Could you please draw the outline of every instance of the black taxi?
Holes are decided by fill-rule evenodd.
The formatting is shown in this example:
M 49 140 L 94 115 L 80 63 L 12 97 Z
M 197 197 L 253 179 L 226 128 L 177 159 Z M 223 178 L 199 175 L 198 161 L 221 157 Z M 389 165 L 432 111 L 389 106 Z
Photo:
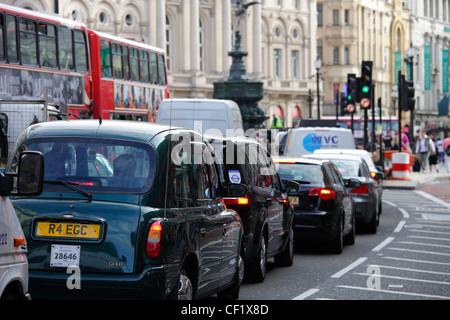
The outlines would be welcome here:
M 18 154 L 28 150 L 44 153 L 45 171 L 43 191 L 40 196 L 14 197 L 13 203 L 25 234 L 28 246 L 30 292 L 34 299 L 92 298 L 97 299 L 194 299 L 218 293 L 219 297 L 237 298 L 243 275 L 243 261 L 240 254 L 243 231 L 239 215 L 234 211 L 226 208 L 222 199 L 223 194 L 247 192 L 244 185 L 230 186 L 227 191 L 220 183 L 217 167 L 211 156 L 212 148 L 198 133 L 190 130 L 143 122 L 82 120 L 41 123 L 31 126 L 19 135 L 7 165 L 7 172 L 16 172 Z

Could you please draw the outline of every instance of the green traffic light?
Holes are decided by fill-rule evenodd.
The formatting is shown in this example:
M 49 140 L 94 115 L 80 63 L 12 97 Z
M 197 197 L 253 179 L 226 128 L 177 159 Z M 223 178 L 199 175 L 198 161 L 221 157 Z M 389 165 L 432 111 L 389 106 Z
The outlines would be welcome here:
M 369 87 L 367 86 L 363 86 L 361 90 L 362 90 L 363 93 L 368 93 L 369 91 Z
M 348 100 L 352 100 L 352 96 L 350 95 L 348 95 L 347 98 Z

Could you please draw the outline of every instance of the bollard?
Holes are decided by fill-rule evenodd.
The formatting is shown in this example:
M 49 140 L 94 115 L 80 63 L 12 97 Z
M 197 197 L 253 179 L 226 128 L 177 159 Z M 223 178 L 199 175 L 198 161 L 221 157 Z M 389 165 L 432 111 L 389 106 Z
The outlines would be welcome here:
M 398 153 L 393 153 L 392 156 L 392 178 L 395 180 L 410 180 L 409 174 L 410 168 L 410 153 L 400 152 Z

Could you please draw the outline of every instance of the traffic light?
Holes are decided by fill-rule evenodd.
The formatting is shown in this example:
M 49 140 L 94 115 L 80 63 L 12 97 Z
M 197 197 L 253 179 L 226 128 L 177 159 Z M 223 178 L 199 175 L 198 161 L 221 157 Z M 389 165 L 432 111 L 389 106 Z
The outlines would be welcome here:
M 403 111 L 407 111 L 414 110 L 415 104 L 415 98 L 414 100 L 415 92 L 414 85 L 413 81 L 408 81 L 406 80 L 404 75 L 402 75 L 402 79 L 400 89 L 401 100 L 400 98 L 401 107 Z
M 345 93 L 341 92 L 341 116 L 344 115 L 348 114 L 347 107 L 348 102 L 347 95 Z
M 366 98 L 371 99 L 372 76 L 372 68 L 373 62 L 371 61 L 362 61 L 361 77 L 360 96 L 361 99 Z
M 357 79 L 355 74 L 347 74 L 347 100 L 349 104 L 355 104 L 355 103 L 358 99 L 359 95 L 358 94 L 358 79 Z

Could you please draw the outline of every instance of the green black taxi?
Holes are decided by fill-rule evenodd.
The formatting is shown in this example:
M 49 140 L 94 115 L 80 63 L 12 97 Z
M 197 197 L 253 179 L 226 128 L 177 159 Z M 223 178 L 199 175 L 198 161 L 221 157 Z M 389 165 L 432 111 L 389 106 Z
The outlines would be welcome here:
M 244 194 L 248 191 L 244 185 L 224 188 L 220 183 L 217 167 L 211 156 L 212 148 L 198 133 L 190 130 L 143 122 L 83 120 L 73 120 L 42 123 L 31 126 L 20 134 L 13 148 L 6 170 L 12 172 L 16 171 L 17 156 L 23 151 L 38 151 L 44 154 L 45 171 L 43 191 L 39 196 L 14 198 L 13 203 L 26 236 L 28 252 L 30 292 L 34 299 L 63 299 L 67 298 L 96 299 L 194 299 L 217 293 L 219 297 L 238 298 L 240 284 L 243 277 L 243 264 L 240 252 L 243 231 L 239 216 L 236 212 L 225 207 L 222 196 L 226 194 Z

